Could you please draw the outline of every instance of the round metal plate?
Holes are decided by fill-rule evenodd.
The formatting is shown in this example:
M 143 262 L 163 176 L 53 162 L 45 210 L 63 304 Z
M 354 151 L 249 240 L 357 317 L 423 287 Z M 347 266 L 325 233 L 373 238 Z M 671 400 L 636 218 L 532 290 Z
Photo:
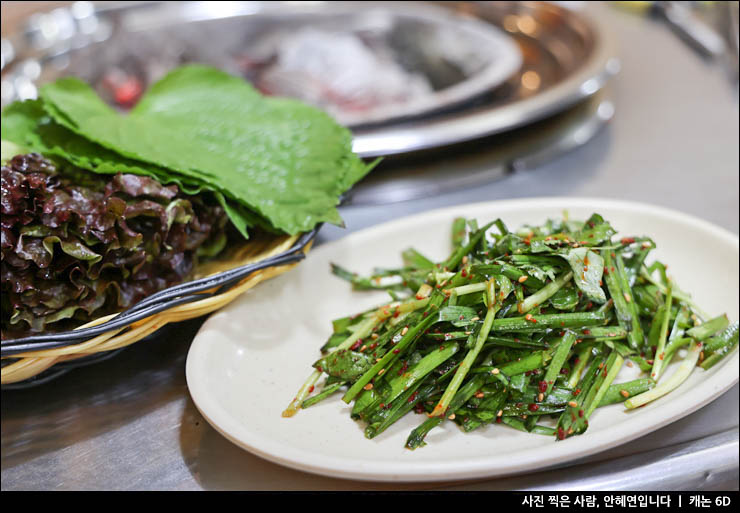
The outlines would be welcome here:
M 521 68 L 502 84 L 492 78 L 462 81 L 458 85 L 457 94 L 434 105 L 393 116 L 381 113 L 361 121 L 356 118 L 348 121 L 354 132 L 354 150 L 363 157 L 394 155 L 450 145 L 512 130 L 563 111 L 599 91 L 620 66 L 606 32 L 580 13 L 542 2 L 434 2 L 434 6 L 410 2 L 255 2 L 116 3 L 94 9 L 86 2 L 78 2 L 69 9 L 58 9 L 48 14 L 30 19 L 25 31 L 15 38 L 11 60 L 3 57 L 3 102 L 35 96 L 36 85 L 61 76 L 72 74 L 94 81 L 113 65 L 130 66 L 132 61 L 152 54 L 158 57 L 135 65 L 147 67 L 146 76 L 156 79 L 171 68 L 188 61 L 206 62 L 236 73 L 244 73 L 234 49 L 247 41 L 244 28 L 268 22 L 273 26 L 334 20 L 353 11 L 386 12 L 396 17 L 450 10 L 450 19 L 479 31 L 486 24 L 507 33 L 518 45 L 522 58 Z
M 606 30 L 580 13 L 542 2 L 443 2 L 448 8 L 461 10 L 504 29 L 513 36 L 522 49 L 524 62 L 519 72 L 503 87 L 491 92 L 468 106 L 448 113 L 396 125 L 355 130 L 354 150 L 365 157 L 398 154 L 450 145 L 512 130 L 561 112 L 598 92 L 619 69 L 620 65 L 615 55 L 614 45 Z

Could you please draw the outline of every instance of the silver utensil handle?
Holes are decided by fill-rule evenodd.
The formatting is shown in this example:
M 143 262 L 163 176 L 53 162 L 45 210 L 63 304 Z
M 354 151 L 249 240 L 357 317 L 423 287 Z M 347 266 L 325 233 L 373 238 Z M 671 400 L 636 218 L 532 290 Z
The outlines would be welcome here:
M 726 44 L 724 38 L 715 30 L 693 13 L 689 7 L 681 2 L 657 2 L 658 10 L 674 32 L 680 37 L 703 55 L 712 58 L 716 58 L 726 53 Z

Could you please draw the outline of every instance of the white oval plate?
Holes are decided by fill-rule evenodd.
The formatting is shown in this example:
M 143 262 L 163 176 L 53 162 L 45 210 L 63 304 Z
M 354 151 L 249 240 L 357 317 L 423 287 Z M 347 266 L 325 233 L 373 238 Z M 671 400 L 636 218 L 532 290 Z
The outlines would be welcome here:
M 501 217 L 510 228 L 539 223 L 568 211 L 572 219 L 586 219 L 592 212 L 600 212 L 622 235 L 650 235 L 657 244 L 654 257 L 668 263 L 670 275 L 712 316 L 727 312 L 732 320 L 738 319 L 738 238 L 725 230 L 681 213 L 647 205 L 600 199 L 544 198 L 473 204 L 429 212 L 373 227 L 316 248 L 296 269 L 260 285 L 209 318 L 192 343 L 186 366 L 187 382 L 195 404 L 207 420 L 226 438 L 252 453 L 282 465 L 326 476 L 377 481 L 438 481 L 499 476 L 537 470 L 579 458 L 628 442 L 689 414 L 722 394 L 738 381 L 738 350 L 707 372 L 697 367 L 687 382 L 671 394 L 636 411 L 626 412 L 622 404 L 597 409 L 585 434 L 557 442 L 550 437 L 523 433 L 499 424 L 465 434 L 450 421 L 428 433 L 427 446 L 413 451 L 403 448 L 409 432 L 424 419 L 411 413 L 372 441 L 364 438 L 362 425 L 349 418 L 349 407 L 336 395 L 287 419 L 280 415 L 309 374 L 321 346 L 332 330 L 330 321 L 388 301 L 384 293 L 353 292 L 346 282 L 330 274 L 330 261 L 364 274 L 377 267 L 401 265 L 400 251 L 412 246 L 438 261 L 448 257 L 451 220 L 457 216 L 476 217 L 481 223 Z M 633 378 L 625 371 L 636 372 L 625 367 L 617 382 Z

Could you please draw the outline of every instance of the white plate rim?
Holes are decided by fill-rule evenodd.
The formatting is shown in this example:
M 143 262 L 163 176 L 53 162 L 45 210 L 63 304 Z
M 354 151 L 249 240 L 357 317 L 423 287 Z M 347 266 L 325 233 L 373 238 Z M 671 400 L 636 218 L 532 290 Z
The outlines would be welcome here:
M 549 457 L 543 458 L 539 449 L 527 450 L 517 453 L 517 462 L 503 468 L 493 468 L 486 458 L 439 463 L 421 462 L 403 462 L 401 471 L 390 471 L 387 462 L 363 462 L 361 468 L 346 459 L 327 456 L 317 463 L 315 454 L 293 448 L 287 448 L 269 439 L 239 435 L 242 428 L 220 405 L 210 399 L 203 385 L 201 370 L 198 364 L 207 348 L 196 335 L 189 351 L 186 363 L 186 379 L 190 393 L 196 407 L 206 420 L 222 435 L 236 445 L 262 458 L 287 467 L 329 477 L 379 482 L 435 482 L 500 477 L 547 469 L 565 463 L 564 456 L 571 462 L 628 442 L 659 429 L 692 413 L 709 403 L 738 383 L 737 367 L 740 359 L 737 347 L 717 372 L 683 394 L 686 407 L 678 412 L 657 403 L 653 414 L 660 419 L 641 429 L 619 434 L 617 427 L 602 427 L 589 433 L 587 443 L 582 443 L 586 436 L 569 438 L 556 444 Z M 464 204 L 432 210 L 404 217 L 354 232 L 341 239 L 317 247 L 313 252 L 331 251 L 333 246 L 349 239 L 359 244 L 364 239 L 371 239 L 389 229 L 402 229 L 423 219 L 427 221 L 434 217 L 451 218 L 455 215 L 478 216 L 481 210 L 494 209 L 545 207 L 566 210 L 570 208 L 617 209 L 641 212 L 660 217 L 668 217 L 709 233 L 738 250 L 738 237 L 729 231 L 697 217 L 669 208 L 630 201 L 593 197 L 539 197 Z M 199 334 L 208 327 L 209 319 L 200 329 Z

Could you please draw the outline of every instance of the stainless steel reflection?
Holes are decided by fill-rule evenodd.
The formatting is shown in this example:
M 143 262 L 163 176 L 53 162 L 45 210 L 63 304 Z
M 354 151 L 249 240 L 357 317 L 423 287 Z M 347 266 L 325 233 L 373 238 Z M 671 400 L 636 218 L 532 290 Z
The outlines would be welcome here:
M 314 22 L 356 9 L 384 11 L 391 13 L 411 12 L 420 5 L 414 2 L 184 2 L 180 3 L 146 2 L 102 7 L 91 12 L 89 3 L 76 3 L 67 16 L 57 11 L 32 20 L 20 39 L 12 42 L 12 56 L 4 50 L 2 90 L 2 102 L 34 96 L 38 84 L 70 73 L 93 81 L 112 65 L 145 54 L 158 56 L 147 71 L 154 78 L 184 61 L 206 62 L 236 73 L 240 73 L 233 49 L 245 43 L 245 28 L 269 22 L 275 26 L 310 19 Z M 366 123 L 353 124 L 354 150 L 363 157 L 384 156 L 437 148 L 511 130 L 563 111 L 598 92 L 620 67 L 608 32 L 583 14 L 542 2 L 434 2 L 436 8 L 452 11 L 452 15 L 497 27 L 516 41 L 524 58 L 521 69 L 502 85 L 488 89 L 472 88 L 466 91 L 469 100 L 436 105 L 444 110 L 430 114 L 389 119 L 383 124 L 372 118 Z M 41 71 L 33 77 L 26 74 L 29 63 L 39 65 Z
M 450 8 L 459 9 L 503 28 L 515 38 L 522 48 L 525 61 L 519 74 L 510 80 L 508 89 L 493 91 L 489 96 L 466 108 L 447 114 L 398 125 L 355 131 L 354 148 L 359 154 L 368 157 L 410 152 L 448 145 L 508 131 L 562 111 L 598 92 L 620 68 L 612 40 L 607 30 L 581 14 L 542 2 L 496 2 L 464 3 L 444 2 Z
M 458 146 L 448 150 L 432 150 L 431 154 L 423 154 L 419 158 L 388 160 L 383 167 L 372 173 L 352 189 L 347 204 L 360 205 L 385 204 L 433 196 L 483 184 L 506 177 L 511 173 L 533 169 L 550 161 L 591 141 L 614 116 L 614 107 L 610 92 L 607 87 L 592 97 L 561 113 L 517 130 L 471 142 L 462 147 Z

